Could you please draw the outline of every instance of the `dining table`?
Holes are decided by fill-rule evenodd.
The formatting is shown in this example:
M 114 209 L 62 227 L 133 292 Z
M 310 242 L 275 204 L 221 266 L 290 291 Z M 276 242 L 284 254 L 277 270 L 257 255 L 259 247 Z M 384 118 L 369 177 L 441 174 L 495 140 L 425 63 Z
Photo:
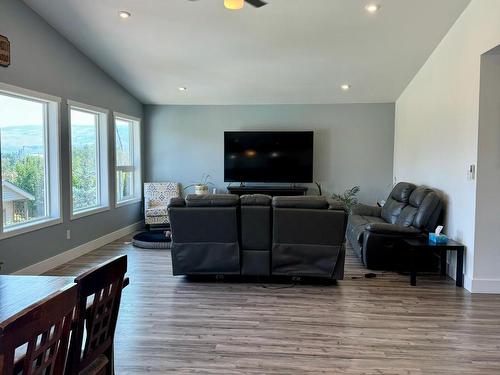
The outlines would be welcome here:
M 2 333 L 4 324 L 10 318 L 18 314 L 25 309 L 48 296 L 58 291 L 67 285 L 74 283 L 74 277 L 64 276 L 34 276 L 12 275 L 0 275 L 0 334 Z

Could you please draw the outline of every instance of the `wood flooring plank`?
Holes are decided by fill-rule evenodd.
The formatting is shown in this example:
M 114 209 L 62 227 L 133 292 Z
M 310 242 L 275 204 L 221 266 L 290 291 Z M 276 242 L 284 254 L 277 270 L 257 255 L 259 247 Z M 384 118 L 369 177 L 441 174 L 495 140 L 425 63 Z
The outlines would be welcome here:
M 451 375 L 460 374 L 500 375 L 500 295 L 473 295 L 435 274 L 419 275 L 417 288 L 409 286 L 409 276 L 391 272 L 377 272 L 377 278 L 364 278 L 366 271 L 349 249 L 346 264 L 346 278 L 335 285 L 282 284 L 194 281 L 172 276 L 169 250 L 147 250 L 135 248 L 127 243 L 131 237 L 125 237 L 46 273 L 64 276 L 76 275 L 116 255 L 128 254 L 130 285 L 124 290 L 116 336 L 116 373 L 122 375 L 151 374 L 367 374 Z

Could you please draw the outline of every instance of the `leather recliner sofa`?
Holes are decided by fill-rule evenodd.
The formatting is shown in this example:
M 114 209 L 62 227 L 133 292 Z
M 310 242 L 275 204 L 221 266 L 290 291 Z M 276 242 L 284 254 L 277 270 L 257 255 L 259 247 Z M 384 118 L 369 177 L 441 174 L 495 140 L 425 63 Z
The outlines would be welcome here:
M 267 276 L 271 275 L 302 276 L 342 279 L 345 260 L 345 234 L 347 215 L 343 206 L 334 203 L 323 197 L 278 197 L 272 198 L 260 195 L 238 196 L 229 194 L 200 196 L 188 195 L 185 201 L 181 198 L 173 198 L 168 205 L 172 231 L 172 245 L 171 250 L 174 275 L 239 275 Z
M 430 188 L 400 181 L 393 189 L 383 207 L 368 206 L 360 204 L 353 207 L 349 216 L 347 230 L 347 237 L 351 245 L 366 267 L 370 269 L 394 269 L 404 264 L 406 253 L 401 251 L 401 240 L 406 237 L 415 237 L 435 230 L 443 207 L 443 202 L 438 193 Z

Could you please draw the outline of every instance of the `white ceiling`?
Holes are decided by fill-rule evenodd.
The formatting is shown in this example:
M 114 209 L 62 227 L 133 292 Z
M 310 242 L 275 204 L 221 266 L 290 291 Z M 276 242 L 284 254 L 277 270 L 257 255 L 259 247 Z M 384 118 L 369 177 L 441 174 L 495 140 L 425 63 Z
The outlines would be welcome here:
M 394 102 L 467 5 L 470 0 L 378 0 L 382 8 L 374 16 L 363 9 L 369 0 L 268 0 L 268 6 L 258 9 L 246 5 L 242 11 L 228 11 L 223 6 L 223 0 L 23 0 L 32 8 L 142 102 L 148 104 L 243 104 L 383 102 Z M 132 18 L 125 20 L 118 18 L 118 11 L 122 9 L 132 12 Z M 339 87 L 343 82 L 352 85 L 351 91 L 343 92 Z M 186 86 L 189 91 L 179 92 L 178 86 Z

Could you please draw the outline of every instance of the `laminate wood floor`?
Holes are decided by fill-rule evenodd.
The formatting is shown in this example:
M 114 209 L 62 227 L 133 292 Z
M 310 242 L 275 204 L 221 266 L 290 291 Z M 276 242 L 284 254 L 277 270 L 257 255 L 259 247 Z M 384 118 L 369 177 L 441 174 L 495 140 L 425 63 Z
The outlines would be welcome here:
M 410 287 L 408 276 L 380 271 L 374 279 L 364 278 L 365 270 L 350 251 L 346 266 L 346 279 L 335 285 L 301 285 L 217 282 L 195 282 L 171 275 L 170 252 L 165 250 L 142 250 L 125 243 L 131 237 L 126 237 L 53 270 L 48 275 L 75 275 L 115 255 L 128 254 L 130 285 L 124 291 L 116 336 L 116 375 L 142 374 L 354 374 L 500 374 L 500 296 L 471 294 L 455 286 L 453 280 L 443 280 L 437 275 L 419 275 L 416 287 Z

